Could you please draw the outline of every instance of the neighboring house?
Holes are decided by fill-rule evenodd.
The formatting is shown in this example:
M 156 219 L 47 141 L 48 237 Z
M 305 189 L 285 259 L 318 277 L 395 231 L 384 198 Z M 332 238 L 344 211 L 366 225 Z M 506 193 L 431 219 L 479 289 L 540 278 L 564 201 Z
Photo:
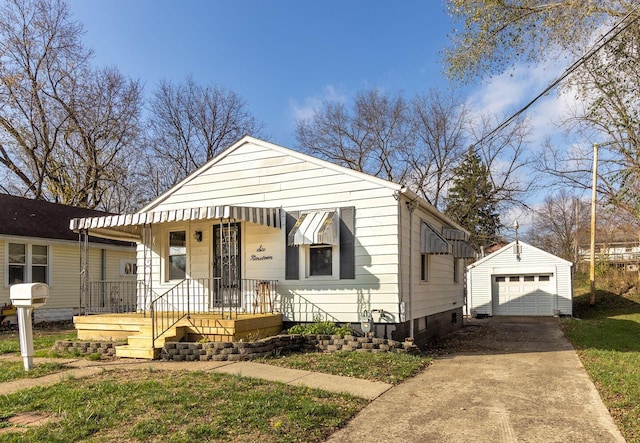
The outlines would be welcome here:
M 49 284 L 49 297 L 45 306 L 34 310 L 35 321 L 49 321 L 70 320 L 80 311 L 80 251 L 78 246 L 79 236 L 68 229 L 70 220 L 75 217 L 99 216 L 107 214 L 105 212 L 86 209 L 8 195 L 0 193 L 0 270 L 0 276 L 2 283 L 0 290 L 0 305 L 9 304 L 10 286 L 17 283 L 41 282 Z M 135 263 L 135 248 L 134 244 L 91 237 L 88 244 L 88 252 L 92 260 L 91 273 L 101 280 L 131 281 L 135 284 L 135 275 L 132 267 Z M 8 322 L 12 319 L 1 319 Z
M 634 272 L 638 271 L 640 262 L 640 244 L 637 239 L 631 239 L 629 240 L 619 240 L 608 242 L 599 242 L 595 243 L 595 247 L 594 258 L 598 263 L 607 264 L 629 271 Z M 590 245 L 580 245 L 577 252 L 580 260 L 584 263 L 590 262 Z
M 171 306 L 190 306 L 191 310 L 232 309 L 236 311 L 251 311 L 253 294 L 267 290 L 275 311 L 282 313 L 284 322 L 312 322 L 319 319 L 358 326 L 370 318 L 377 334 L 400 340 L 412 335 L 418 344 L 439 333 L 446 333 L 461 326 L 464 297 L 464 258 L 476 255 L 466 242 L 468 233 L 406 187 L 358 172 L 251 137 L 244 137 L 135 214 L 74 220 L 70 227 L 78 232 L 138 242 L 138 278 L 142 288 L 138 293 L 138 310 L 148 310 L 151 300 L 164 293 L 171 298 Z
M 467 305 L 471 316 L 533 316 L 572 315 L 572 263 L 520 241 L 509 244 L 467 267 Z

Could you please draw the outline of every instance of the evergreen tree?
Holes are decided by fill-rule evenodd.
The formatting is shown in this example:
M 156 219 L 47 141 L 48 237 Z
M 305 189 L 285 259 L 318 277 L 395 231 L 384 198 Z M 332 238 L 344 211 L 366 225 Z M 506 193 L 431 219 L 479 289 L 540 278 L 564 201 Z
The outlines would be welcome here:
M 489 170 L 472 148 L 470 147 L 463 160 L 454 170 L 454 177 L 453 185 L 449 192 L 447 206 L 444 213 L 471 233 L 469 242 L 477 251 L 483 246 L 487 246 L 497 241 L 500 222 L 497 212 L 497 202 L 494 187 L 490 179 Z

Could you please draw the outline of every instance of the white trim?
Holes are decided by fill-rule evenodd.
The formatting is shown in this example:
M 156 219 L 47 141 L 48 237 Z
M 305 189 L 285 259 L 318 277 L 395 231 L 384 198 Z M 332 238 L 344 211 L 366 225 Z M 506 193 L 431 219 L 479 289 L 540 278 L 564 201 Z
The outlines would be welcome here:
M 17 240 L 19 241 L 5 241 L 4 254 L 4 280 L 3 284 L 4 288 L 8 288 L 11 286 L 9 282 L 9 243 L 25 245 L 25 281 L 22 283 L 29 283 L 33 282 L 33 246 L 47 246 L 46 283 L 51 289 L 52 285 L 52 265 L 52 245 L 47 242 L 28 242 Z

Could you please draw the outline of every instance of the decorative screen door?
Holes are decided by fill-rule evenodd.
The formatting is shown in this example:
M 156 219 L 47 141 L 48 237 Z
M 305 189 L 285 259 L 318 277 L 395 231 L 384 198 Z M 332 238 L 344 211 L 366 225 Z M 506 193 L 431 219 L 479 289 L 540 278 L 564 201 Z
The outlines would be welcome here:
M 240 225 L 235 223 L 222 224 L 214 226 L 213 245 L 214 254 L 213 267 L 213 275 L 215 279 L 217 291 L 215 292 L 214 305 L 220 307 L 236 307 L 240 306 L 241 300 L 241 260 Z

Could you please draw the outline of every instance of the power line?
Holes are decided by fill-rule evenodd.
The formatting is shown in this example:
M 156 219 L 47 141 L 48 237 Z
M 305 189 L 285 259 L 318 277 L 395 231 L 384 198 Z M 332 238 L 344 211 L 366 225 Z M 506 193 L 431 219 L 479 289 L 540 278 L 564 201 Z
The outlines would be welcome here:
M 506 127 L 542 97 L 548 93 L 567 77 L 605 46 L 640 18 L 639 14 L 623 26 L 621 25 L 639 9 L 640 4 L 637 4 L 634 8 L 614 25 L 608 32 L 601 36 L 591 48 L 570 66 L 555 80 L 550 84 L 539 94 L 520 109 L 495 128 L 471 146 L 474 147 L 492 139 L 497 133 Z

